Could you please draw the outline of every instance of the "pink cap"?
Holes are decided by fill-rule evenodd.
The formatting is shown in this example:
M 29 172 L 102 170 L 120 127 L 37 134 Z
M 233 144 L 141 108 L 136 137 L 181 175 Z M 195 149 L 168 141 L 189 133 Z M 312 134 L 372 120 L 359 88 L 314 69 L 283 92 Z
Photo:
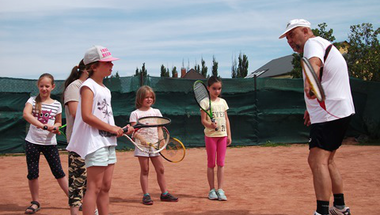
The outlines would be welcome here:
M 106 62 L 119 60 L 119 58 L 114 58 L 106 47 L 96 45 L 92 47 L 86 52 L 83 60 L 85 65 L 95 62 L 99 61 L 100 62 Z

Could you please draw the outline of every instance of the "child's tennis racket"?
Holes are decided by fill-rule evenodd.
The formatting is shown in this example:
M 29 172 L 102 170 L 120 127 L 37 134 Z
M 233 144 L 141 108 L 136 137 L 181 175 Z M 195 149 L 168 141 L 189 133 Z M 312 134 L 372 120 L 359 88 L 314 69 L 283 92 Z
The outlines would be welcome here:
M 163 150 L 166 146 L 169 141 L 170 136 L 168 131 L 165 126 L 170 124 L 171 120 L 166 117 L 152 116 L 143 117 L 138 119 L 136 123 L 133 127 L 134 131 L 131 137 L 126 134 L 122 135 L 131 141 L 139 150 L 148 153 L 157 153 Z M 154 137 L 148 137 L 148 139 L 143 138 L 141 135 L 145 133 L 150 133 L 148 132 L 153 131 Z M 127 128 L 125 128 L 124 131 L 127 132 Z
M 194 97 L 198 105 L 210 118 L 212 122 L 215 122 L 215 118 L 214 120 L 211 104 L 211 101 L 209 93 L 206 86 L 205 85 L 201 80 L 196 80 L 193 85 Z M 216 128 L 215 130 L 217 131 L 218 129 Z
M 177 163 L 182 161 L 185 157 L 186 153 L 186 149 L 184 145 L 181 141 L 176 138 L 170 138 L 170 139 L 166 146 L 163 150 L 160 151 L 160 155 L 166 160 L 173 163 Z

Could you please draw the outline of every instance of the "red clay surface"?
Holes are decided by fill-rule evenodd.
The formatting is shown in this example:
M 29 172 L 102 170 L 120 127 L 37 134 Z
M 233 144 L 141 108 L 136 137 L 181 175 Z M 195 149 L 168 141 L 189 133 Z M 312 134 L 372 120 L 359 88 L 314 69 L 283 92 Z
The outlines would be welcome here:
M 315 209 L 315 200 L 311 174 L 307 161 L 308 149 L 307 145 L 293 145 L 286 147 L 257 147 L 229 148 L 227 152 L 225 171 L 225 191 L 228 198 L 227 202 L 213 201 L 207 199 L 208 187 L 206 176 L 206 156 L 204 148 L 189 149 L 185 160 L 177 164 L 165 162 L 166 177 L 169 191 L 179 197 L 179 202 L 175 203 L 162 202 L 158 199 L 160 194 L 153 167 L 150 170 L 150 191 L 154 204 L 150 206 L 141 205 L 142 193 L 139 182 L 139 167 L 138 160 L 133 157 L 133 152 L 117 152 L 118 161 L 115 169 L 110 197 L 110 211 L 112 215 L 123 214 L 181 214 L 190 215 L 202 214 L 207 215 L 224 214 L 277 215 L 312 215 Z M 345 184 L 345 191 L 346 203 L 351 209 L 353 215 L 375 215 L 380 214 L 380 146 L 343 145 L 336 155 L 336 161 L 340 168 Z M 0 214 L 23 214 L 30 201 L 30 197 L 26 175 L 26 165 L 25 156 L 1 156 L 0 161 L 1 178 Z M 40 201 L 42 209 L 36 214 L 45 215 L 56 215 L 69 214 L 69 210 L 66 197 L 59 187 L 51 173 L 44 157 L 41 155 L 40 168 Z M 61 153 L 61 159 L 67 173 L 67 154 Z

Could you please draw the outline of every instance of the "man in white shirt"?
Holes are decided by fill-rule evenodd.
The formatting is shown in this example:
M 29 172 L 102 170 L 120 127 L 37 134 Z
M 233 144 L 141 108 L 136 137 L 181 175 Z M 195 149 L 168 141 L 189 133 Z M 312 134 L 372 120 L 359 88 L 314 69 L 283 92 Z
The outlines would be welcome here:
M 294 19 L 288 22 L 285 32 L 280 37 L 280 39 L 286 37 L 288 43 L 293 50 L 298 53 L 302 53 L 309 60 L 321 83 L 326 95 L 325 105 L 321 105 L 314 96 L 310 94 L 310 84 L 304 79 L 304 96 L 307 109 L 304 115 L 305 125 L 311 125 L 309 146 L 310 150 L 308 159 L 309 165 L 312 171 L 315 191 L 317 200 L 317 209 L 314 215 L 350 215 L 350 209 L 344 205 L 343 184 L 341 176 L 334 161 L 334 157 L 336 150 L 340 147 L 346 131 L 349 125 L 350 119 L 355 112 L 350 87 L 348 70 L 346 62 L 338 50 L 334 46 L 328 47 L 332 44 L 323 38 L 314 36 L 310 28 L 311 23 L 303 19 Z M 332 190 L 334 197 L 334 203 L 333 207 L 329 208 L 329 201 Z

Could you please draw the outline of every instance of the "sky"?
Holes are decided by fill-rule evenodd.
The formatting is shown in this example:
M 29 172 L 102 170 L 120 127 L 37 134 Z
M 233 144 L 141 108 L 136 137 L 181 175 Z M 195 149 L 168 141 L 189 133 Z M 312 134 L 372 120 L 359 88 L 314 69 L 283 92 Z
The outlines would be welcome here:
M 285 39 L 277 39 L 284 31 L 288 20 L 302 18 L 311 22 L 313 28 L 317 28 L 320 23 L 327 23 L 327 29 L 333 29 L 337 41 L 347 40 L 351 26 L 363 23 L 372 23 L 375 29 L 380 27 L 380 5 L 378 0 L 322 0 L 318 1 L 302 0 L 139 0 L 109 0 L 105 1 L 91 0 L 0 0 L 0 77 L 36 79 L 43 73 L 49 72 L 58 80 L 66 79 L 74 66 L 83 58 L 85 52 L 93 45 L 101 45 L 107 47 L 114 57 L 121 58 L 114 62 L 113 73 L 118 72 L 120 76 L 133 76 L 137 68 L 141 69 L 144 62 L 150 76 L 160 76 L 161 64 L 170 70 L 175 66 L 179 72 L 181 67 L 192 68 L 204 59 L 210 75 L 213 58 L 218 62 L 218 73 L 223 78 L 230 78 L 232 62 L 238 58 L 239 54 L 245 54 L 249 61 L 249 74 L 270 61 L 293 53 Z

